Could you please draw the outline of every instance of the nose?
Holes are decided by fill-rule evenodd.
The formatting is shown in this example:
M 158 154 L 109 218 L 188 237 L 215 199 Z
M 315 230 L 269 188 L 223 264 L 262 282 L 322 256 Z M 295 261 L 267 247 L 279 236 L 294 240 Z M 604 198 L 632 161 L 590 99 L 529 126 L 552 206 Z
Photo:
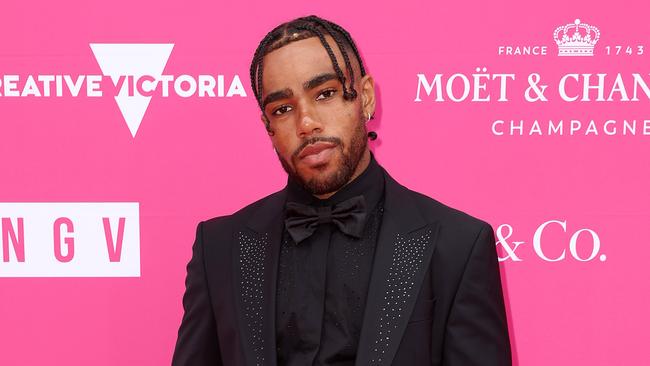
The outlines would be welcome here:
M 298 137 L 303 138 L 307 137 L 313 134 L 323 133 L 323 124 L 321 123 L 319 118 L 315 115 L 314 111 L 307 107 L 300 107 L 300 112 L 298 117 L 296 133 L 297 133 Z

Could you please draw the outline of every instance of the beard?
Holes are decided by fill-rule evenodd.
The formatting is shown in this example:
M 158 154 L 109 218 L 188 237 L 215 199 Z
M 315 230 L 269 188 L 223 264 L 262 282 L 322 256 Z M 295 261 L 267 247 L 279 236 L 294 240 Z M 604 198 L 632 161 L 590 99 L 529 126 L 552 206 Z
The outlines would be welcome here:
M 348 183 L 353 175 L 360 161 L 367 146 L 367 133 L 366 126 L 362 119 L 360 119 L 354 131 L 346 153 L 346 145 L 339 137 L 327 137 L 315 136 L 305 140 L 295 151 L 291 157 L 293 165 L 290 165 L 278 152 L 278 157 L 283 168 L 291 178 L 306 190 L 315 195 L 320 195 L 330 193 L 338 190 Z M 296 171 L 295 166 L 296 161 L 299 160 L 298 155 L 305 146 L 318 142 L 318 140 L 335 144 L 333 148 L 339 150 L 341 159 L 339 164 L 333 172 L 323 176 L 313 177 L 307 179 Z M 328 166 L 324 165 L 322 171 Z M 333 161 L 328 164 L 336 163 Z

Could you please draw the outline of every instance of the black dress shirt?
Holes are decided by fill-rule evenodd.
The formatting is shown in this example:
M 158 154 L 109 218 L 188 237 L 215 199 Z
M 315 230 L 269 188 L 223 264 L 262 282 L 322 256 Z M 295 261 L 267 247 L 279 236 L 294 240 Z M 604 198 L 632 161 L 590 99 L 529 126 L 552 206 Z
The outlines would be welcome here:
M 368 166 L 360 175 L 329 198 L 322 200 L 317 198 L 289 178 L 287 200 L 315 206 L 333 205 L 358 195 L 363 195 L 366 202 L 367 216 L 362 237 L 358 239 L 343 233 L 333 223 L 321 224 L 310 237 L 296 244 L 285 228 L 280 254 L 276 306 L 276 328 L 278 365 L 284 366 L 327 365 L 354 365 L 360 333 L 376 243 L 383 211 L 384 179 L 382 170 L 371 152 L 371 160 Z

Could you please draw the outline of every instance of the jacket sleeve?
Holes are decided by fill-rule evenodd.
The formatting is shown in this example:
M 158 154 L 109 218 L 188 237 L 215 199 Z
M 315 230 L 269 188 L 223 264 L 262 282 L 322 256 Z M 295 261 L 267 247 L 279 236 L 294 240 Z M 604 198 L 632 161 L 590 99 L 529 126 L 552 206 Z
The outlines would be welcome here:
M 172 366 L 185 366 L 222 365 L 215 319 L 213 314 L 210 296 L 208 290 L 206 273 L 205 269 L 203 235 L 203 223 L 199 223 L 197 227 L 196 236 L 192 251 L 192 257 L 186 267 L 187 271 L 185 282 L 185 292 L 182 300 L 184 311 L 172 360 Z
M 487 222 L 481 229 L 474 243 L 449 314 L 443 350 L 443 366 L 510 366 L 512 362 L 508 330 L 493 228 Z

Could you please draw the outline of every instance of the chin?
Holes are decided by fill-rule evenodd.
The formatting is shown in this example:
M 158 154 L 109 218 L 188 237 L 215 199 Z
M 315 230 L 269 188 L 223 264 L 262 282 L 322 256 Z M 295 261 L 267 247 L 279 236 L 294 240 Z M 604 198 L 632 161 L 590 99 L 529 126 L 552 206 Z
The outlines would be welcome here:
M 319 166 L 311 167 L 302 166 L 296 171 L 299 179 L 312 193 L 321 194 L 328 193 L 337 189 L 340 184 L 341 176 L 341 167 L 337 160 L 332 160 Z
M 328 179 L 331 175 L 336 173 L 336 166 L 333 162 L 329 162 L 317 166 L 311 167 L 303 167 L 298 170 L 298 174 L 303 181 L 323 181 Z

